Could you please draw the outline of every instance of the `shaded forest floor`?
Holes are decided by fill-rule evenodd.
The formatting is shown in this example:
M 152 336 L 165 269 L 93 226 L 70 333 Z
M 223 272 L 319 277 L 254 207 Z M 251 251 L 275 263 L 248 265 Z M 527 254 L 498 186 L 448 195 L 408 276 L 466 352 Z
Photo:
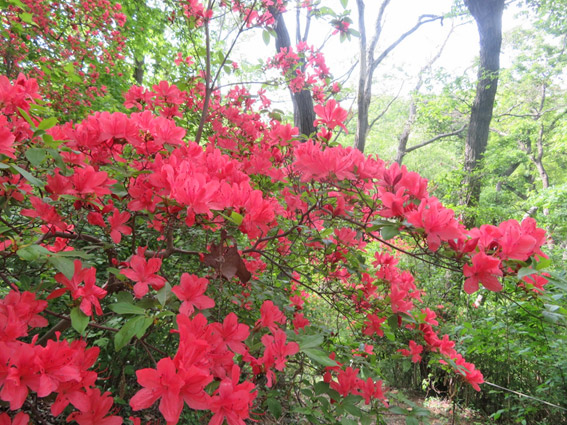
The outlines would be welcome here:
M 390 406 L 399 406 L 405 409 L 412 408 L 412 405 L 426 408 L 430 413 L 429 417 L 423 421 L 424 424 L 437 425 L 483 425 L 491 422 L 476 411 L 457 405 L 454 406 L 451 400 L 434 397 L 425 398 L 422 394 L 407 395 L 408 400 L 412 404 L 397 402 L 391 399 Z M 389 425 L 406 425 L 406 416 L 398 415 L 385 416 L 386 423 Z M 455 407 L 455 414 L 452 413 Z

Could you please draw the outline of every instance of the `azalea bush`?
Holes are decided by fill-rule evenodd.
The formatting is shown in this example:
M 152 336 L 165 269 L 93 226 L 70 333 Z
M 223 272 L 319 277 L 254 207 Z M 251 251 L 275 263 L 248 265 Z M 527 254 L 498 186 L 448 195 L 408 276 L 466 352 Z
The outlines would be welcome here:
M 0 42 L 0 73 L 14 79 L 22 72 L 26 72 L 28 76 L 36 78 L 41 84 L 43 93 L 50 106 L 56 110 L 60 117 L 69 117 L 77 118 L 94 105 L 104 103 L 105 95 L 110 95 L 109 88 L 122 72 L 123 52 L 125 38 L 121 31 L 126 19 L 120 4 L 104 0 L 76 0 L 61 2 L 41 2 L 34 0 L 3 0 L 0 12 L 0 20 L 2 24 Z
M 164 81 L 147 88 L 133 85 L 124 95 L 124 112 L 93 112 L 76 122 L 65 122 L 61 115 L 45 116 L 34 106 L 46 103 L 36 79 L 20 74 L 15 80 L 0 75 L 0 278 L 2 282 L 0 309 L 0 397 L 8 412 L 0 416 L 3 423 L 27 423 L 47 414 L 79 425 L 190 421 L 235 425 L 271 417 L 289 421 L 371 423 L 389 408 L 388 382 L 384 382 L 374 347 L 399 362 L 420 362 L 423 358 L 479 391 L 484 377 L 448 336 L 438 333 L 437 306 L 422 302 L 424 291 L 411 273 L 398 266 L 405 255 L 463 276 L 451 284 L 469 293 L 484 290 L 538 295 L 547 281 L 540 271 L 547 264 L 541 248 L 546 236 L 531 218 L 468 229 L 427 190 L 427 181 L 413 171 L 329 142 L 348 114 L 335 100 L 321 100 L 316 108 L 318 132 L 304 142 L 295 128 L 258 111 L 249 92 L 237 86 L 224 95 L 211 88 L 210 74 L 193 77 L 181 87 Z M 184 10 L 196 26 L 205 25 L 212 14 L 191 0 Z M 270 23 L 270 16 L 235 2 L 234 8 L 247 19 Z M 414 419 L 425 412 L 419 410 L 401 412 Z

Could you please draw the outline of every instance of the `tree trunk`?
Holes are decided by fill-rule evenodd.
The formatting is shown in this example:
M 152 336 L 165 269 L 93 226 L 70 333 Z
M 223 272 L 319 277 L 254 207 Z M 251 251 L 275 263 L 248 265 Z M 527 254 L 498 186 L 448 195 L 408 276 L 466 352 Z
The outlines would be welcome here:
M 543 190 L 549 188 L 549 176 L 544 166 L 543 162 L 544 150 L 545 127 L 541 122 L 539 135 L 536 144 L 537 153 L 533 154 L 531 158 L 535 165 L 541 180 Z
M 134 58 L 135 63 L 135 67 L 133 73 L 133 77 L 135 80 L 137 84 L 141 86 L 143 84 L 144 68 L 144 58 L 143 55 L 141 60 L 137 59 L 139 58 Z
M 294 112 L 294 124 L 299 130 L 302 135 L 309 136 L 317 130 L 314 125 L 315 117 L 313 101 L 310 90 L 303 90 L 298 93 L 290 91 Z M 276 8 L 271 7 L 270 11 L 273 15 L 276 21 L 274 28 L 276 35 L 276 50 L 279 54 L 282 48 L 291 48 L 291 42 L 289 33 L 282 14 L 278 12 Z
M 359 48 L 360 52 L 360 60 L 357 103 L 357 128 L 355 136 L 355 147 L 362 152 L 364 152 L 366 140 L 369 130 L 369 111 L 371 96 L 371 89 L 373 74 L 374 50 L 381 35 L 383 15 L 391 0 L 383 0 L 379 10 L 375 25 L 375 32 L 369 46 L 367 46 L 367 33 L 365 23 L 365 5 L 364 0 L 357 0 L 358 16 L 358 21 L 360 36 Z
M 360 84 L 359 89 L 357 103 L 358 108 L 357 113 L 357 128 L 355 138 L 355 147 L 362 152 L 364 152 L 367 137 L 370 129 L 369 120 L 369 112 L 371 96 L 371 84 L 366 85 L 362 77 L 362 83 L 367 89 L 360 90 Z
M 364 152 L 367 137 L 369 133 L 371 126 L 369 122 L 369 112 L 372 93 L 372 89 L 373 75 L 377 68 L 390 53 L 409 36 L 419 29 L 421 25 L 443 19 L 442 17 L 433 15 L 423 15 L 419 17 L 417 23 L 401 35 L 375 57 L 375 53 L 377 46 L 382 34 L 385 12 L 391 0 L 382 0 L 375 23 L 374 33 L 369 43 L 367 40 L 367 33 L 365 23 L 365 7 L 364 0 L 356 0 L 358 12 L 358 21 L 360 36 L 360 66 L 357 101 L 357 130 L 355 136 L 355 147 L 362 152 Z
M 504 7 L 504 0 L 465 0 L 465 4 L 476 21 L 480 38 L 480 60 L 476 90 L 476 94 L 472 108 L 469 126 L 465 144 L 464 185 L 464 192 L 461 198 L 461 204 L 469 207 L 478 205 L 481 190 L 480 171 L 482 158 L 486 150 L 498 81 L 500 52 L 502 40 L 502 18 Z
M 399 138 L 396 158 L 396 162 L 401 166 L 404 157 L 406 153 L 407 145 L 412 128 L 416 118 L 417 113 L 417 109 L 416 100 L 414 95 L 412 95 L 409 111 L 409 114 L 402 132 Z M 421 83 L 421 77 L 419 82 Z

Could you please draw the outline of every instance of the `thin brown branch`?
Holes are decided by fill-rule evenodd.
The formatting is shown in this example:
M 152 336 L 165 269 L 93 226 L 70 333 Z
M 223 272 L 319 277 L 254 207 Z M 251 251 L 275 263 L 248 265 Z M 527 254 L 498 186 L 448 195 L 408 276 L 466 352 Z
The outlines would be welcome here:
M 419 18 L 417 23 L 409 30 L 404 33 L 395 41 L 389 46 L 370 64 L 369 64 L 372 72 L 376 69 L 379 64 L 387 57 L 389 53 L 393 50 L 403 41 L 410 35 L 412 34 L 424 24 L 433 22 L 438 20 L 442 20 L 444 18 L 442 16 L 432 15 L 423 15 L 419 17 Z
M 377 122 L 387 113 L 393 103 L 398 99 L 403 87 L 403 81 L 397 94 L 390 101 L 380 113 L 379 115 L 374 118 L 370 124 L 369 124 L 368 128 L 369 132 L 371 129 L 375 124 Z
M 467 128 L 467 124 L 465 124 L 459 129 L 455 131 L 438 135 L 426 141 L 419 144 L 406 149 L 406 154 L 413 151 L 428 145 L 440 139 L 448 137 L 455 136 L 460 134 Z

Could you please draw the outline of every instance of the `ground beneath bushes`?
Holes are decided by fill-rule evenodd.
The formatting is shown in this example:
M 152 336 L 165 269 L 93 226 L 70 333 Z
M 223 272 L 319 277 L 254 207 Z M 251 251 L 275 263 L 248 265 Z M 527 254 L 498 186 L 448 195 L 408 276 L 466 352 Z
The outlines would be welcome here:
M 406 395 L 408 402 L 397 402 L 391 399 L 390 406 L 398 406 L 405 409 L 415 409 L 416 406 L 425 408 L 430 411 L 428 419 L 423 421 L 422 424 L 439 425 L 483 425 L 491 422 L 483 417 L 477 412 L 459 405 L 454 405 L 450 400 L 436 397 L 429 397 L 425 398 L 423 395 L 415 394 L 411 395 Z M 383 416 L 387 425 L 406 425 L 406 420 L 405 416 L 392 414 Z M 455 407 L 455 414 L 452 413 Z

